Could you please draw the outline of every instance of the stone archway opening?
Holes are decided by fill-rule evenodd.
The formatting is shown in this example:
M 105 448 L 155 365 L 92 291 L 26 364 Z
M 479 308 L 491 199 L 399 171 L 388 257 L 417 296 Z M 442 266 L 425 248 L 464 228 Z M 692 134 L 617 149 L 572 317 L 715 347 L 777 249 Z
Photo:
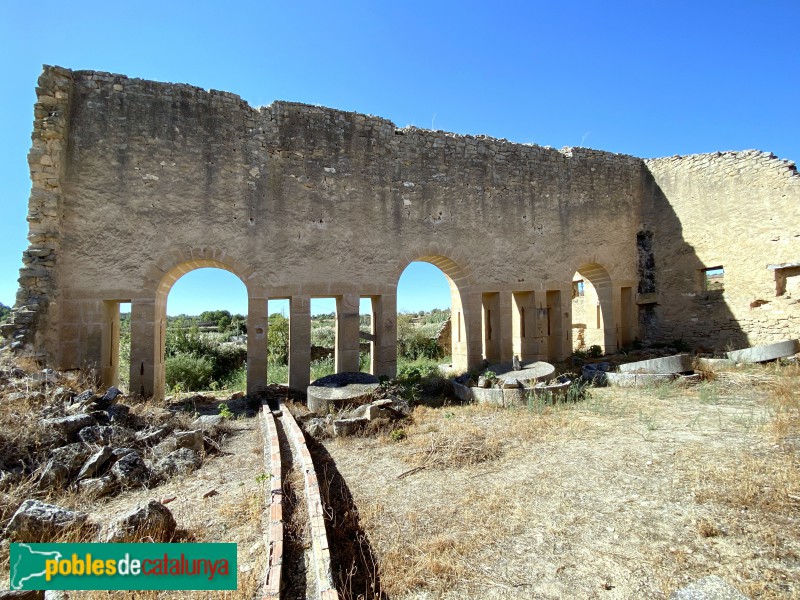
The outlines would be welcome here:
M 572 351 L 586 351 L 595 346 L 599 347 L 604 354 L 616 349 L 614 316 L 612 308 L 613 304 L 612 282 L 607 270 L 597 263 L 586 263 L 578 268 L 572 278 Z
M 403 270 L 398 280 L 397 297 L 398 371 L 406 363 L 417 358 L 426 358 L 449 364 L 456 370 L 464 370 L 468 368 L 467 320 L 465 316 L 461 293 L 457 281 L 463 280 L 464 275 L 454 261 L 442 256 L 423 256 L 409 263 Z
M 212 260 L 186 262 L 175 267 L 164 276 L 156 294 L 156 389 L 168 393 L 173 390 L 199 391 L 213 387 L 227 387 L 245 389 L 253 370 L 264 364 L 264 357 L 248 356 L 248 337 L 252 334 L 259 335 L 258 331 L 250 332 L 248 326 L 248 292 L 242 279 L 228 265 Z

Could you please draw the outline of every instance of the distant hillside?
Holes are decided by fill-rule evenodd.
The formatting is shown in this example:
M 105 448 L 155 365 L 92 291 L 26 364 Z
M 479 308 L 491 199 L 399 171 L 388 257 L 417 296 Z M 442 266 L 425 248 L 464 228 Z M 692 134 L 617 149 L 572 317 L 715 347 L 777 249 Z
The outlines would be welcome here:
M 0 303 L 0 323 L 2 323 L 6 321 L 11 312 L 11 307 L 4 305 L 1 301 Z

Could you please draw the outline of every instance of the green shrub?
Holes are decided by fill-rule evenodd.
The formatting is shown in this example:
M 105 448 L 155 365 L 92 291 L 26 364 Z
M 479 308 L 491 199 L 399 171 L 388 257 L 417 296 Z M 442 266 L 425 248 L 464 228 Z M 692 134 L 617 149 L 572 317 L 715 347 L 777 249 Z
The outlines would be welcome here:
M 274 313 L 269 316 L 267 334 L 268 342 L 269 362 L 275 364 L 286 364 L 288 360 L 289 338 L 289 320 L 281 314 Z
M 328 357 L 322 358 L 311 362 L 311 382 L 322 377 L 335 373 L 335 363 L 333 355 Z
M 288 375 L 289 370 L 287 364 L 281 364 L 269 363 L 267 368 L 268 376 L 268 383 L 272 383 L 284 385 L 287 384 L 289 378 Z
M 247 351 L 246 346 L 231 344 L 213 346 L 211 352 L 203 356 L 212 361 L 214 367 L 212 375 L 213 379 L 219 381 L 223 381 L 229 378 L 232 374 L 246 365 L 247 357 Z
M 205 357 L 199 357 L 184 353 L 180 353 L 167 357 L 165 363 L 165 378 L 168 389 L 174 389 L 178 387 L 183 390 L 194 391 L 208 389 L 211 385 L 214 368 L 213 361 Z
M 312 321 L 311 341 L 312 345 L 327 348 L 333 348 L 335 345 L 335 326 L 331 325 L 324 325 L 316 326 Z

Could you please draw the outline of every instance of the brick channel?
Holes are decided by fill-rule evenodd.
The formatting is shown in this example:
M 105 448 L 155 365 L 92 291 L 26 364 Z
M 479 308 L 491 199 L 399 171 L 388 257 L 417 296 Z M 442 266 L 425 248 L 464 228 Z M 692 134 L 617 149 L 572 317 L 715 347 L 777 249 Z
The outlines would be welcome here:
M 330 551 L 325 523 L 324 508 L 314 464 L 301 429 L 288 410 L 272 411 L 264 401 L 261 413 L 262 434 L 264 439 L 264 454 L 265 470 L 270 476 L 268 491 L 269 515 L 266 528 L 265 541 L 269 553 L 267 569 L 265 574 L 262 599 L 267 600 L 284 600 L 304 591 L 298 589 L 298 572 L 305 583 L 305 597 L 323 600 L 338 600 L 339 596 L 333 582 Z M 306 555 L 291 552 L 289 530 L 298 528 L 296 521 L 303 518 L 308 519 L 302 528 L 310 544 Z M 289 477 L 287 471 L 297 468 L 302 475 L 304 501 L 290 502 L 290 497 L 300 495 L 299 484 L 292 484 L 296 479 Z M 290 512 L 293 505 L 308 507 L 304 515 Z

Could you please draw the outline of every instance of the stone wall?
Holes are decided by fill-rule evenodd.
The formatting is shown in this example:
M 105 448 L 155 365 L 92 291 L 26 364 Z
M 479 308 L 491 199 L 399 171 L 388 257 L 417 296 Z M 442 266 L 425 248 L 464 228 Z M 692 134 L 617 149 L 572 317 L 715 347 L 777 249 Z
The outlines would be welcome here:
M 34 107 L 34 123 L 31 148 L 28 155 L 31 180 L 31 191 L 28 208 L 28 247 L 23 253 L 15 307 L 9 322 L 3 326 L 3 334 L 14 339 L 11 346 L 16 349 L 27 348 L 29 353 L 39 358 L 53 357 L 58 341 L 46 334 L 50 331 L 58 328 L 58 305 L 59 291 L 56 284 L 56 260 L 62 235 L 60 218 L 63 208 L 63 184 L 67 161 L 66 157 L 71 113 L 72 76 L 70 71 L 55 66 L 44 69 L 36 89 L 37 101 Z
M 778 280 L 787 275 L 790 281 L 794 276 L 791 266 L 775 269 L 776 265 L 790 265 L 800 261 L 800 178 L 793 163 L 759 151 L 743 151 L 646 160 L 652 179 L 644 210 L 644 228 L 652 231 L 657 302 L 642 313 L 647 322 L 645 333 L 648 339 L 667 342 L 680 338 L 699 348 L 737 348 L 782 340 L 800 336 L 800 312 L 797 307 L 799 296 L 790 289 L 778 296 Z M 703 270 L 723 266 L 722 289 L 707 289 Z
M 102 73 L 46 67 L 39 84 L 31 155 L 30 246 L 25 254 L 14 321 L 6 331 L 51 364 L 64 368 L 93 366 L 113 381 L 115 328 L 119 302 L 132 302 L 132 382 L 149 395 L 163 379 L 163 342 L 167 293 L 180 275 L 199 267 L 224 267 L 241 278 L 248 290 L 248 374 L 260 382 L 265 368 L 266 299 L 290 298 L 290 376 L 298 386 L 306 378 L 310 349 L 309 298 L 337 297 L 337 365 L 352 367 L 358 355 L 358 298 L 373 298 L 373 369 L 383 375 L 394 371 L 396 351 L 396 286 L 401 273 L 412 260 L 425 260 L 439 267 L 451 283 L 454 363 L 465 367 L 490 358 L 560 359 L 572 352 L 572 279 L 577 270 L 597 288 L 600 324 L 593 334 L 608 352 L 638 337 L 654 340 L 682 337 L 697 343 L 731 344 L 799 334 L 790 296 L 796 295 L 793 266 L 770 272 L 765 265 L 797 262 L 798 180 L 791 166 L 768 155 L 745 153 L 651 160 L 581 148 L 554 149 L 490 138 L 398 127 L 386 119 L 285 101 L 255 109 L 234 94 Z M 695 288 L 702 268 L 725 265 L 725 291 L 714 297 Z M 790 292 L 775 297 L 776 275 Z

